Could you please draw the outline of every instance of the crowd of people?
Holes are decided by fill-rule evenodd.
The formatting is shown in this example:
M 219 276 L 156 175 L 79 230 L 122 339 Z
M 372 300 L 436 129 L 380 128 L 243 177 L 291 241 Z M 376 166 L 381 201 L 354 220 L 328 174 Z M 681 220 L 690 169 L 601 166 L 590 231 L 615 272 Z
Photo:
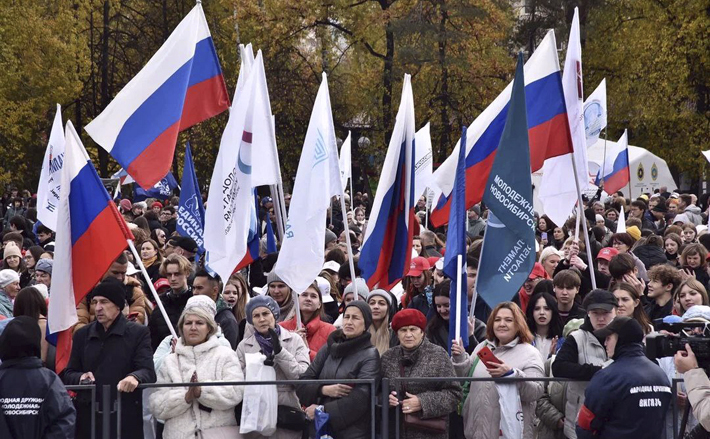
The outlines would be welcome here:
M 279 252 L 267 253 L 267 237 L 262 238 L 258 261 L 222 280 L 207 268 L 195 240 L 176 234 L 176 199 L 138 201 L 122 200 L 116 205 L 134 234 L 140 262 L 129 250 L 121 254 L 78 307 L 70 360 L 56 376 L 56 342 L 46 339 L 47 309 L 51 302 L 54 233 L 36 220 L 35 197 L 12 189 L 2 198 L 3 256 L 0 280 L 0 438 L 91 437 L 92 419 L 98 436 L 103 428 L 102 417 L 93 412 L 89 392 L 67 392 L 63 385 L 96 384 L 96 408 L 102 410 L 103 385 L 110 384 L 111 400 L 121 399 L 121 416 L 111 412 L 110 434 L 133 438 L 322 437 L 324 427 L 333 438 L 371 438 L 371 420 L 369 383 L 336 383 L 340 380 L 391 380 L 388 396 L 390 437 L 397 428 L 402 438 L 422 438 L 671 438 L 677 434 L 669 407 L 673 398 L 679 407 L 694 406 L 687 428 L 696 433 L 710 428 L 709 382 L 690 347 L 672 357 L 649 360 L 644 354 L 648 335 L 658 333 L 659 320 L 710 323 L 707 196 L 698 201 L 694 195 L 661 191 L 627 201 L 621 193 L 585 201 L 584 216 L 590 236 L 575 236 L 576 218 L 559 225 L 543 214 L 536 219 L 537 261 L 524 284 L 510 300 L 490 306 L 478 297 L 468 320 L 468 332 L 456 341 L 449 331 L 451 281 L 442 273 L 447 234 L 426 224 L 424 198 L 417 205 L 418 231 L 413 239 L 411 265 L 402 282 L 390 290 L 370 289 L 356 267 L 370 209 L 368 194 L 346 196 L 347 213 L 329 212 L 322 272 L 305 291 L 298 295 L 273 270 Z M 466 295 L 472 301 L 488 211 L 478 204 L 468 211 Z M 272 199 L 261 197 L 259 217 L 263 232 L 270 221 L 278 236 Z M 238 384 L 256 377 L 288 382 L 260 392 Z M 274 422 L 252 422 L 254 411 L 275 412 Z M 158 292 L 165 314 L 160 311 L 147 282 Z M 675 390 L 670 380 L 686 376 L 686 383 Z M 347 221 L 352 248 L 348 251 L 343 221 Z M 139 385 L 152 383 L 167 385 L 145 390 Z M 355 278 L 350 271 L 349 253 L 355 261 Z M 313 384 L 313 380 L 329 380 L 335 384 Z M 617 225 L 624 211 L 626 228 Z M 145 265 L 150 280 L 136 267 Z M 710 337 L 706 324 L 697 331 Z M 568 380 L 534 381 L 550 377 Z

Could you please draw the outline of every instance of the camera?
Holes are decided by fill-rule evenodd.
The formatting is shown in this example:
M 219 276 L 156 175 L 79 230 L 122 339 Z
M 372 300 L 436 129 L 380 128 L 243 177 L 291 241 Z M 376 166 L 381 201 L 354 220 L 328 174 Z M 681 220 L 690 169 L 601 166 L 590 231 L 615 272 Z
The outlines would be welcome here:
M 646 353 L 648 358 L 654 360 L 663 357 L 667 357 L 674 356 L 676 352 L 685 350 L 686 343 L 689 344 L 696 356 L 699 366 L 706 369 L 710 368 L 710 338 L 706 330 L 706 323 L 700 322 L 677 322 L 671 323 L 663 322 L 663 319 L 658 319 L 653 321 L 654 327 L 657 331 L 665 330 L 671 334 L 663 334 L 658 332 L 647 335 L 646 340 Z

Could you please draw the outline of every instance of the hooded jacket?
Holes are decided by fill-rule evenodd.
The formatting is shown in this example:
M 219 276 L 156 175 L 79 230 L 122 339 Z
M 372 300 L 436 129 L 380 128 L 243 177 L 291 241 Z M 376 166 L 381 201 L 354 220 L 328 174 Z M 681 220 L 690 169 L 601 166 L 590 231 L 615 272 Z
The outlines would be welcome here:
M 179 318 L 187 303 L 187 301 L 193 294 L 192 290 L 189 286 L 188 289 L 179 295 L 175 294 L 172 289 L 160 296 L 161 301 L 170 320 L 174 328 L 176 328 Z M 151 340 L 151 346 L 154 352 L 165 337 L 170 334 L 169 328 L 161 312 L 155 312 L 150 315 L 149 324 Z
M 579 439 L 603 438 L 633 438 L 656 439 L 662 437 L 665 422 L 664 417 L 671 401 L 671 388 L 667 377 L 660 367 L 644 356 L 642 343 L 628 343 L 617 347 L 614 357 L 614 362 L 594 375 L 585 392 L 585 401 L 577 420 L 576 432 Z
M 655 245 L 642 245 L 634 249 L 634 254 L 644 265 L 647 270 L 656 265 L 666 264 L 668 261 L 664 249 Z
M 315 359 L 300 379 L 379 379 L 380 373 L 380 357 L 377 350 L 370 341 L 370 333 L 366 331 L 359 336 L 351 339 L 346 339 L 341 329 L 330 334 L 327 344 L 318 353 Z M 341 439 L 370 438 L 370 386 L 366 384 L 355 384 L 348 396 L 336 399 L 321 395 L 322 385 L 304 384 L 298 386 L 297 392 L 301 402 L 305 407 L 314 404 L 322 404 L 330 417 L 329 423 L 333 431 L 338 432 L 337 437 Z
M 683 212 L 693 224 L 697 226 L 703 224 L 703 220 L 700 208 L 695 205 L 688 205 Z

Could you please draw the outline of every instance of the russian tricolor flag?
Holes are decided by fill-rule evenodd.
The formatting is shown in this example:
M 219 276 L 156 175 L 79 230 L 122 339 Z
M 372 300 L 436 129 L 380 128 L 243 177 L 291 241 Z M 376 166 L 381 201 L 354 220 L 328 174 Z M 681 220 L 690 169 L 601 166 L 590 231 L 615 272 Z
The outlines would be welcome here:
M 85 127 L 92 138 L 115 158 L 140 186 L 147 190 L 152 187 L 168 173 L 173 159 L 178 133 L 229 108 L 229 98 L 219 62 L 201 4 L 198 3 L 145 66 L 123 89 L 98 117 Z
M 627 130 L 626 129 L 618 142 L 616 148 L 608 152 L 604 160 L 603 169 L 599 170 L 596 178 L 595 185 L 599 186 L 603 179 L 604 185 L 604 191 L 610 194 L 620 190 L 629 183 L 630 179 Z
M 414 216 L 415 164 L 415 119 L 413 97 L 409 74 L 405 75 L 401 100 L 394 128 L 378 185 L 372 210 L 358 264 L 362 271 L 362 275 L 371 289 L 375 286 L 388 290 L 407 274 L 410 268 L 412 240 L 416 221 Z
M 55 260 L 48 314 L 49 334 L 59 333 L 56 366 L 58 372 L 67 365 L 71 349 L 71 329 L 77 321 L 76 306 L 94 287 L 101 279 L 113 262 L 127 246 L 127 239 L 134 239 L 105 189 L 72 124 L 68 122 L 65 130 L 66 146 L 61 179 L 62 190 L 60 196 L 55 244 Z
M 546 159 L 566 154 L 573 151 L 557 53 L 554 31 L 550 30 L 524 66 L 526 103 L 528 119 L 531 165 L 532 173 L 540 169 Z M 481 201 L 484 189 L 505 124 L 512 88 L 512 81 L 505 89 L 474 121 L 468 129 L 466 145 L 466 209 L 470 208 Z M 430 217 L 433 224 L 437 227 L 447 223 L 451 204 L 450 195 L 453 186 L 459 145 L 457 144 L 453 152 L 434 173 L 434 183 L 441 192 L 438 202 Z

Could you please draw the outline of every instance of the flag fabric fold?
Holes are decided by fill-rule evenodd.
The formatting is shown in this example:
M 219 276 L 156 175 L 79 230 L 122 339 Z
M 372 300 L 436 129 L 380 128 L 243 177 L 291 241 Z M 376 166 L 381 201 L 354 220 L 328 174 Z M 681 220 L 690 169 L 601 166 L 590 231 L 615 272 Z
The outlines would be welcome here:
M 350 178 L 352 178 L 352 161 L 351 132 L 348 130 L 348 134 L 342 145 L 340 150 L 339 161 L 339 165 L 341 176 L 341 184 L 343 189 L 347 188 L 347 183 Z M 352 193 L 351 197 L 355 195 Z
M 601 131 L 605 129 L 607 125 L 607 105 L 606 80 L 604 77 L 599 85 L 584 103 L 584 120 L 586 144 L 593 145 L 599 138 Z
M 416 147 L 415 156 L 415 191 L 414 195 L 417 200 L 422 196 L 426 194 L 426 190 L 431 184 L 431 180 L 433 172 L 433 158 L 430 131 L 430 123 L 428 123 L 415 133 L 415 143 Z
M 219 61 L 202 7 L 199 1 L 189 14 L 180 22 L 171 35 L 137 75 L 124 87 L 107 107 L 85 128 L 91 137 L 113 157 L 135 180 L 143 188 L 150 188 L 167 174 L 171 166 L 179 132 L 229 109 L 229 98 Z
M 528 122 L 530 145 L 531 169 L 534 172 L 540 169 L 546 159 L 563 155 L 573 151 L 570 137 L 554 31 L 550 30 L 524 66 L 525 73 L 526 105 L 529 116 Z M 512 81 L 474 121 L 467 129 L 466 156 L 467 176 L 466 209 L 470 208 L 481 201 L 483 193 L 500 140 L 507 115 L 512 88 Z M 459 142 L 452 153 L 432 175 L 435 205 L 429 220 L 437 227 L 445 224 L 449 217 L 450 201 L 449 196 L 453 186 Z
M 37 191 L 37 219 L 44 225 L 52 230 L 56 231 L 57 223 L 57 207 L 59 202 L 60 184 L 60 172 L 63 165 L 65 145 L 65 138 L 62 123 L 61 106 L 57 103 L 57 109 L 51 131 L 47 147 L 42 164 L 42 169 Z
M 55 244 L 55 261 L 48 315 L 49 332 L 53 334 L 69 330 L 77 321 L 76 306 L 100 280 L 113 262 L 127 246 L 127 239 L 134 238 L 105 189 L 72 124 L 68 121 L 65 132 L 66 144 L 61 180 L 62 189 L 60 196 Z M 70 352 L 60 333 L 57 354 L 58 371 L 66 365 Z M 68 334 L 70 347 L 71 334 Z
M 363 277 L 371 289 L 375 286 L 388 290 L 404 276 L 410 268 L 412 241 L 415 221 L 414 214 L 415 200 L 414 196 L 415 182 L 415 117 L 410 75 L 405 74 L 400 105 L 379 181 L 370 218 L 361 250 L 359 264 Z
M 455 179 L 452 194 L 452 199 L 448 227 L 443 271 L 451 281 L 450 285 L 449 350 L 451 350 L 451 340 L 454 339 L 456 333 L 457 315 L 459 315 L 459 331 L 464 346 L 468 348 L 468 308 L 466 256 L 466 231 L 467 215 L 465 205 L 466 179 L 465 160 L 466 129 L 464 126 L 462 134 Z M 461 269 L 460 276 L 458 270 L 459 264 L 458 259 L 461 255 Z M 458 292 L 461 297 L 457 302 Z
M 333 197 L 342 195 L 341 174 L 339 167 L 338 152 L 331 107 L 327 77 L 323 72 L 322 81 L 314 105 L 304 143 L 295 180 L 288 217 L 278 259 L 274 268 L 279 277 L 298 294 L 306 290 L 320 273 L 324 262 L 327 212 Z
M 543 206 L 543 212 L 556 224 L 563 224 L 567 218 L 571 215 L 575 205 L 578 201 L 578 191 L 583 191 L 589 186 L 589 176 L 584 119 L 582 59 L 579 24 L 579 13 L 576 6 L 570 32 L 562 80 L 566 107 L 573 148 L 573 152 L 546 160 L 543 169 L 543 174 L 538 197 Z M 575 176 L 572 160 L 576 166 L 578 188 L 575 184 Z
M 626 129 L 613 150 L 607 152 L 603 165 L 603 169 L 599 169 L 595 182 L 598 187 L 603 179 L 604 185 L 604 190 L 610 194 L 620 190 L 629 183 L 630 179 L 628 148 L 628 140 L 627 131 Z
M 155 198 L 163 200 L 171 197 L 172 191 L 178 187 L 177 181 L 170 170 L 164 177 L 154 185 L 150 189 L 146 190 L 137 185 L 134 188 L 134 201 L 142 201 L 148 198 Z
M 276 146 L 273 134 L 272 118 L 262 54 L 260 50 L 249 68 L 249 56 L 243 56 L 240 76 L 246 75 L 230 113 L 229 118 L 221 139 L 220 147 L 211 178 L 205 215 L 204 241 L 207 252 L 207 265 L 223 279 L 227 279 L 237 267 L 241 268 L 258 256 L 258 226 L 254 203 L 254 189 L 257 185 L 256 178 L 258 168 L 260 184 L 276 184 L 280 177 L 278 168 L 273 160 L 276 153 Z
M 528 126 L 525 95 L 523 64 L 522 54 L 519 54 L 510 107 L 504 129 L 490 175 L 487 181 L 482 201 L 489 207 L 489 216 L 480 259 L 477 279 L 476 290 L 491 308 L 502 302 L 511 300 L 527 278 L 535 263 L 535 227 L 529 154 Z
M 187 143 L 186 148 L 183 170 L 181 190 L 178 208 L 178 215 L 176 229 L 179 234 L 194 239 L 198 246 L 200 255 L 204 252 L 204 222 L 205 212 L 200 189 L 194 167 L 190 145 Z

